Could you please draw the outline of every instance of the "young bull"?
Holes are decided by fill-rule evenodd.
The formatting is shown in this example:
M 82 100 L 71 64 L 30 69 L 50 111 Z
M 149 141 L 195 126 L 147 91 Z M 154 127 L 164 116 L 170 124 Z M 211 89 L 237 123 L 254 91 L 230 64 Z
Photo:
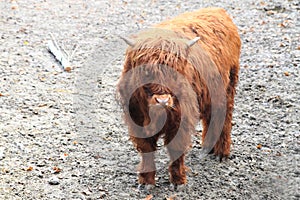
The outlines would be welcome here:
M 139 184 L 155 185 L 155 172 L 154 153 L 157 147 L 157 140 L 162 136 L 170 156 L 171 162 L 169 168 L 170 182 L 176 185 L 187 184 L 184 157 L 191 144 L 191 136 L 199 119 L 201 119 L 203 127 L 202 138 L 204 152 L 212 152 L 222 160 L 223 157 L 227 158 L 230 153 L 231 138 L 230 133 L 235 90 L 238 79 L 240 50 L 241 44 L 237 28 L 223 8 L 206 8 L 191 12 L 185 13 L 174 18 L 156 25 L 150 30 L 139 33 L 133 41 L 123 38 L 129 46 L 126 52 L 124 68 L 117 87 L 119 98 L 124 110 L 125 121 L 128 126 L 130 137 L 137 150 L 141 155 L 141 162 L 139 168 Z

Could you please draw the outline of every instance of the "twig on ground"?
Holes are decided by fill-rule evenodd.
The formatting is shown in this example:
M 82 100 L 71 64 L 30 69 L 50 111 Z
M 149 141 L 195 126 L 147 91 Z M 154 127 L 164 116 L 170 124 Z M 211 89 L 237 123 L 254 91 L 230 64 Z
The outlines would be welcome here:
M 52 34 L 50 34 L 52 40 L 49 40 L 48 43 L 47 48 L 50 53 L 54 55 L 55 59 L 60 62 L 64 70 L 69 72 L 71 71 L 70 58 L 69 54 L 68 53 L 63 47 L 62 51 Z M 73 56 L 74 52 L 74 50 L 72 53 Z

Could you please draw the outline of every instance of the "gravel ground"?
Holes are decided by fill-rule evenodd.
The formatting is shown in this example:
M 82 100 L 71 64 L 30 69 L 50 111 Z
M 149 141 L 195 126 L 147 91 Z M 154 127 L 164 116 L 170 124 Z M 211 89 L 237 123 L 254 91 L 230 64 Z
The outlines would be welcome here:
M 0 5 L 0 162 L 0 199 L 143 199 L 152 195 L 154 199 L 300 199 L 299 179 L 300 73 L 300 4 L 297 0 L 243 1 L 191 1 L 175 3 L 167 1 L 99 1 L 71 0 L 67 1 L 1 0 Z M 157 153 L 158 172 L 157 177 L 157 186 L 151 193 L 137 190 L 137 180 L 135 167 L 140 160 L 128 138 L 126 127 L 122 121 L 120 108 L 115 101 L 115 86 L 121 71 L 126 46 L 116 35 L 128 35 L 177 14 L 207 6 L 217 6 L 225 8 L 233 18 L 239 29 L 243 44 L 241 59 L 240 79 L 237 91 L 232 134 L 233 140 L 232 155 L 229 160 L 219 163 L 212 155 L 200 160 L 200 134 L 194 136 L 193 148 L 188 155 L 186 163 L 190 168 L 188 176 L 188 184 L 183 191 L 173 191 L 169 189 L 167 169 L 168 158 L 162 146 Z M 46 49 L 50 32 L 70 53 L 76 43 L 79 47 L 72 58 L 72 72 L 65 72 Z

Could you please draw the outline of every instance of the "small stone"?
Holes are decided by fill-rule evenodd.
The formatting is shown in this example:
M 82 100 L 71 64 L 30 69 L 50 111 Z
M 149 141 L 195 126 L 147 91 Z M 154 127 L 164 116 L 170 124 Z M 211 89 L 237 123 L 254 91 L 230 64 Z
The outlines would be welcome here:
M 123 198 L 127 198 L 131 196 L 130 195 L 129 193 L 121 192 L 123 193 L 119 193 L 119 196 Z
M 72 69 L 70 66 L 68 66 L 64 68 L 65 71 L 70 73 Z
M 256 120 L 256 117 L 252 115 L 250 115 L 250 120 Z
M 284 74 L 285 76 L 289 76 L 291 74 L 287 71 L 285 71 Z
M 33 169 L 33 167 L 31 166 L 29 166 L 24 170 L 28 171 L 32 171 Z
M 106 195 L 106 193 L 102 191 L 99 193 L 99 198 L 104 198 Z
M 15 4 L 11 6 L 12 11 L 13 10 L 17 10 L 18 8 L 18 6 L 19 5 Z
M 276 156 L 282 156 L 282 153 L 278 152 L 277 151 Z
M 42 172 L 38 172 L 36 175 L 38 176 L 36 177 L 43 178 L 44 177 Z
M 4 148 L 0 148 L 0 160 L 4 159 L 5 157 L 4 152 Z
M 258 144 L 256 147 L 257 149 L 261 149 L 262 148 L 262 144 Z
M 46 163 L 44 162 L 46 161 L 41 160 L 43 161 L 37 161 L 39 162 L 35 165 L 38 167 L 44 167 Z
M 58 178 L 54 176 L 55 177 L 51 177 L 48 182 L 50 185 L 58 185 L 59 183 L 59 179 Z
M 81 192 L 83 193 L 83 194 L 87 196 L 90 196 L 92 194 L 89 190 L 85 190 Z

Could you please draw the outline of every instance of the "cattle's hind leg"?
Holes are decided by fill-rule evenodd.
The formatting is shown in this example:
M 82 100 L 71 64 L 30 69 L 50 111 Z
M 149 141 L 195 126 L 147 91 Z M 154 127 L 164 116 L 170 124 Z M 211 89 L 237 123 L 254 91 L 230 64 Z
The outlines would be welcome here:
M 225 115 L 221 114 L 220 114 L 221 115 L 216 114 L 213 116 L 213 120 L 211 120 L 211 116 L 202 119 L 203 130 L 202 135 L 203 148 L 205 153 L 213 153 L 221 159 L 224 157 L 228 157 L 230 153 L 231 135 L 230 137 L 231 125 L 232 111 L 229 111 L 227 107 L 226 117 Z M 225 120 L 224 121 L 224 116 L 225 116 Z M 220 113 L 224 112 L 220 111 Z
M 226 108 L 221 108 L 222 110 L 226 109 L 226 113 L 224 123 L 222 123 L 222 115 L 214 115 L 212 123 L 211 120 L 211 111 L 209 107 L 206 113 L 210 113 L 203 120 L 203 138 L 204 148 L 211 149 L 213 144 L 215 144 L 213 150 L 212 148 L 214 154 L 220 157 L 221 161 L 223 157 L 228 158 L 230 154 L 231 139 L 232 117 L 233 108 L 234 102 L 235 88 L 237 83 L 238 77 L 238 68 L 234 66 L 230 72 L 230 82 L 227 91 Z M 208 136 L 207 133 L 210 128 L 213 129 Z M 220 125 L 224 125 L 220 130 Z M 220 113 L 224 113 L 221 111 L 220 109 Z
M 215 155 L 218 156 L 219 156 L 221 162 L 222 158 L 228 158 L 230 154 L 231 138 L 231 127 L 232 111 L 228 111 L 228 108 L 225 120 L 223 129 L 216 144 L 215 145 L 213 150 Z
M 226 116 L 223 128 L 220 136 L 219 139 L 214 147 L 214 153 L 220 157 L 220 161 L 221 161 L 223 157 L 228 158 L 230 154 L 231 138 L 232 120 L 232 116 L 234 104 L 235 89 L 238 81 L 238 76 L 239 66 L 237 65 L 232 67 L 230 71 L 230 82 L 228 86 L 226 91 L 227 93 L 227 97 L 226 108 L 227 106 L 226 112 Z
M 228 158 L 228 157 L 230 153 L 231 137 L 232 121 L 232 115 L 234 104 L 235 88 L 237 84 L 238 80 L 238 76 L 239 66 L 237 65 L 232 67 L 230 71 L 230 81 L 229 85 L 227 89 L 227 105 L 226 116 L 223 128 L 219 139 L 214 148 L 214 153 L 219 156 L 221 160 L 223 156 L 224 157 Z

